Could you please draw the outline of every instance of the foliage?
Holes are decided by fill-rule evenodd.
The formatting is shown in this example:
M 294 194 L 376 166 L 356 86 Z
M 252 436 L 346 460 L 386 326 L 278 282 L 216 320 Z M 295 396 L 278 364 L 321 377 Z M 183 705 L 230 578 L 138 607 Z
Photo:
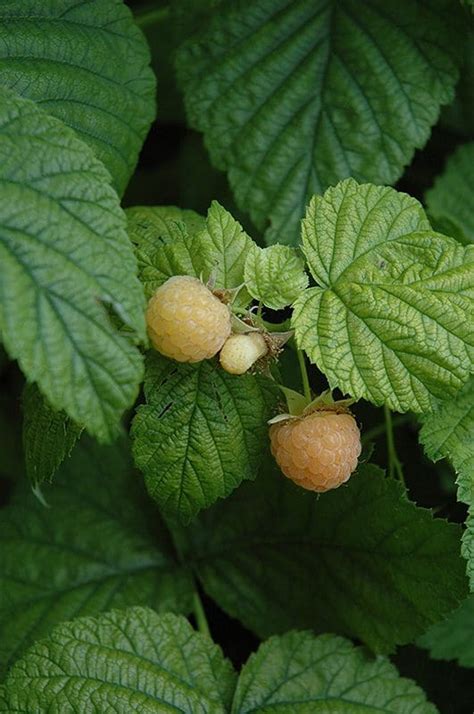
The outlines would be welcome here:
M 470 210 L 474 189 L 474 147 L 470 125 L 472 15 L 469 3 L 456 0 L 365 0 L 156 0 L 6 0 L 0 12 L 0 712 L 245 714 L 378 711 L 392 714 L 467 713 L 464 668 L 473 667 L 474 517 L 474 226 Z M 197 277 L 218 299 L 241 364 L 250 364 L 241 334 L 257 332 L 258 354 L 246 374 L 230 375 L 218 356 L 196 363 L 174 362 L 153 349 L 147 337 L 146 304 L 161 285 L 178 274 Z M 348 483 L 327 493 L 314 494 L 284 477 L 269 451 L 268 422 L 303 419 L 312 412 L 353 413 L 361 432 L 362 456 Z M 173 306 L 201 339 L 206 341 L 198 306 L 188 300 Z M 342 458 L 336 428 L 325 457 Z M 308 457 L 301 442 L 287 452 L 296 464 Z M 443 671 L 453 688 L 440 689 Z
M 309 633 L 291 633 L 280 638 L 273 638 L 261 646 L 244 667 L 238 681 L 231 665 L 208 637 L 195 633 L 186 620 L 169 614 L 160 616 L 147 609 L 135 607 L 102 615 L 99 619 L 86 618 L 58 626 L 48 638 L 35 644 L 9 673 L 4 690 L 5 704 L 0 711 L 19 712 L 34 709 L 40 714 L 49 711 L 50 705 L 61 706 L 63 711 L 72 711 L 92 705 L 97 712 L 121 712 L 140 711 L 146 713 L 180 711 L 215 714 L 261 712 L 277 706 L 283 711 L 310 711 L 309 707 L 338 704 L 339 711 L 354 711 L 353 705 L 376 707 L 379 712 L 415 712 L 430 714 L 435 711 L 412 681 L 398 677 L 395 669 L 385 660 L 370 661 L 365 653 L 341 638 L 328 635 L 316 638 Z

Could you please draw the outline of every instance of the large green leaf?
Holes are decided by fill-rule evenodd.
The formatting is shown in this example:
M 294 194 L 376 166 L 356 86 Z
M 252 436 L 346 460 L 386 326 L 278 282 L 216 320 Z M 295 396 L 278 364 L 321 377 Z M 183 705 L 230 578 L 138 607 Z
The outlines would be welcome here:
M 462 667 L 474 667 L 474 594 L 471 594 L 459 607 L 444 620 L 434 625 L 418 640 L 418 644 L 430 650 L 430 656 L 436 659 L 457 660 Z
M 40 484 L 45 481 L 50 481 L 60 465 L 70 454 L 81 432 L 81 427 L 77 426 L 63 411 L 59 412 L 52 409 L 35 384 L 26 385 L 23 395 L 23 444 L 27 473 L 33 485 Z
M 462 51 L 462 30 L 457 21 L 463 12 L 448 0 L 412 0 L 401 7 L 397 0 L 247 0 L 219 2 L 204 26 L 178 52 L 177 68 L 191 125 L 203 132 L 214 164 L 227 171 L 239 206 L 248 212 L 270 242 L 294 243 L 298 240 L 299 222 L 310 196 L 348 176 L 376 183 L 393 183 L 401 174 L 404 166 L 410 161 L 415 149 L 424 145 L 443 105 L 453 98 Z
M 146 361 L 145 392 L 146 404 L 139 407 L 133 423 L 134 453 L 136 464 L 144 473 L 149 493 L 158 503 L 165 514 L 187 522 L 201 509 L 228 495 L 245 479 L 253 479 L 257 472 L 267 431 L 267 421 L 271 416 L 276 400 L 276 391 L 269 379 L 252 375 L 237 377 L 228 374 L 212 361 L 204 361 L 196 365 L 177 363 L 151 351 Z
M 433 187 L 427 192 L 426 197 L 427 210 L 436 227 L 458 238 L 464 243 L 474 242 L 474 218 L 472 207 L 474 192 L 474 141 L 459 147 L 448 160 L 444 172 L 437 178 Z
M 357 398 L 365 398 L 376 404 L 387 404 L 394 410 L 422 412 L 431 410 L 437 398 L 443 399 L 455 394 L 467 380 L 473 367 L 474 335 L 471 326 L 474 316 L 474 246 L 462 247 L 455 241 L 432 231 L 422 208 L 417 201 L 392 189 L 357 183 L 350 178 L 325 192 L 323 197 L 313 197 L 303 224 L 303 247 L 311 272 L 320 287 L 309 288 L 295 303 L 293 319 L 298 344 L 327 376 L 330 383 Z
M 110 186 L 108 174 L 89 148 L 67 127 L 32 103 L 0 88 L 0 335 L 10 356 L 17 359 L 29 380 L 37 383 L 55 410 L 64 409 L 70 417 L 103 440 L 117 433 L 120 415 L 135 399 L 142 376 L 142 358 L 133 343 L 137 335 L 143 339 L 145 334 L 143 292 L 136 275 L 136 263 L 125 229 L 125 222 L 116 194 Z M 111 322 L 107 309 L 112 309 L 133 332 L 119 332 Z
M 0 709 L 5 712 L 45 714 L 55 711 L 64 714 L 83 712 L 89 714 L 172 714 L 178 712 L 189 714 L 224 714 L 229 711 L 236 676 L 230 663 L 224 658 L 220 649 L 208 638 L 194 632 L 186 620 L 170 614 L 160 616 L 146 608 L 134 607 L 123 611 L 113 611 L 96 618 L 84 618 L 58 626 L 48 639 L 36 643 L 12 669 L 6 681 L 4 695 L 8 708 Z
M 27 488 L 20 489 L 11 505 L 0 512 L 0 666 L 8 665 L 29 644 L 48 633 L 55 624 L 79 615 L 96 614 L 113 607 L 143 604 L 159 610 L 189 611 L 193 586 L 185 570 L 175 561 L 168 535 L 155 509 L 150 505 L 137 474 L 132 472 L 128 455 L 128 443 L 120 442 L 112 447 L 100 447 L 88 440 L 83 439 L 63 466 L 53 488 L 44 493 L 49 507 L 43 506 Z
M 435 714 L 437 710 L 433 705 L 428 703 L 422 690 L 411 680 L 399 677 L 397 670 L 389 661 L 381 657 L 374 660 L 361 648 L 355 648 L 348 640 L 331 635 L 314 636 L 308 632 L 293 632 L 280 637 L 274 637 L 266 642 L 250 657 L 239 677 L 232 709 L 233 714 L 270 714 L 275 711 L 284 714 L 363 714 L 370 712 L 393 714 Z
M 155 107 L 155 79 L 149 67 L 149 50 L 141 32 L 134 24 L 130 11 L 121 0 L 51 0 L 45 3 L 34 0 L 8 0 L 0 4 L 0 84 L 27 98 L 33 99 L 47 111 L 68 124 L 90 146 L 112 175 L 115 188 L 121 193 L 133 171 L 145 136 L 154 117 Z
M 455 607 L 466 593 L 466 580 L 460 552 L 460 527 L 432 517 L 429 511 L 418 508 L 407 500 L 399 482 L 388 479 L 375 467 L 362 465 L 346 486 L 318 498 L 297 488 L 274 470 L 259 475 L 255 483 L 243 485 L 229 498 L 203 513 L 189 529 L 174 532 L 182 555 L 195 569 L 208 593 L 228 612 L 262 637 L 296 628 L 312 628 L 319 632 L 332 631 L 358 638 L 376 650 L 388 651 L 398 644 L 408 642 Z

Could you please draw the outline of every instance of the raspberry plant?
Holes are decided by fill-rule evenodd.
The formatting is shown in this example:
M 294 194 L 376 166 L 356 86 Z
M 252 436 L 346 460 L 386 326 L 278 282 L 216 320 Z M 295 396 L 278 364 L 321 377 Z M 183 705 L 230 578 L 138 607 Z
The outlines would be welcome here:
M 6 714 L 172 712 L 218 714 L 379 711 L 393 714 L 472 713 L 474 650 L 474 321 L 474 147 L 472 131 L 472 2 L 367 0 L 178 0 L 167 5 L 159 0 L 7 0 L 0 5 L 0 679 L 0 711 Z

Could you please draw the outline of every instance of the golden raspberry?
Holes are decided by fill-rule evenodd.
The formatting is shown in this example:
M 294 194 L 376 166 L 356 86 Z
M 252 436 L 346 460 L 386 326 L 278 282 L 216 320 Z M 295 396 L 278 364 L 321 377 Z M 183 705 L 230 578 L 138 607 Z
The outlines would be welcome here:
M 235 334 L 230 336 L 226 341 L 220 353 L 219 359 L 224 370 L 232 374 L 240 375 L 246 372 L 260 359 L 267 354 L 268 348 L 264 338 L 259 332 L 244 334 Z
M 270 429 L 271 450 L 278 464 L 285 475 L 299 485 L 306 489 L 321 492 L 336 488 L 347 481 L 356 467 L 361 450 L 360 433 L 354 418 L 349 413 L 336 413 L 329 411 L 317 411 L 301 418 L 275 423 Z
M 221 348 L 231 331 L 231 322 L 229 309 L 198 279 L 188 276 L 176 276 L 169 279 L 157 289 L 147 306 L 146 317 L 148 333 L 154 348 L 162 354 L 180 362 L 196 362 L 213 357 Z

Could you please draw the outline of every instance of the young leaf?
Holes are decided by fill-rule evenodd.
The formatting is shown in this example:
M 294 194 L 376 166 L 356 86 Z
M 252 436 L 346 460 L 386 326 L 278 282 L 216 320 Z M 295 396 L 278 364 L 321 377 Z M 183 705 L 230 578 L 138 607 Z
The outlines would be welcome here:
M 2 198 L 0 205 L 0 333 L 8 354 L 17 360 L 29 380 L 36 383 L 53 408 L 64 411 L 76 422 L 85 426 L 89 432 L 104 440 L 116 434 L 121 413 L 134 401 L 142 375 L 142 358 L 132 341 L 145 336 L 143 291 L 136 275 L 136 262 L 125 230 L 124 219 L 117 196 L 109 184 L 109 175 L 90 150 L 67 127 L 32 103 L 0 88 L 0 187 Z M 134 333 L 116 330 L 107 313 L 109 306 Z
M 386 404 L 394 410 L 422 412 L 431 410 L 437 398 L 444 399 L 455 394 L 468 379 L 474 354 L 474 336 L 470 327 L 474 314 L 474 246 L 462 247 L 455 241 L 432 231 L 423 210 L 416 200 L 389 188 L 358 184 L 351 178 L 326 191 L 325 196 L 312 199 L 303 223 L 303 246 L 311 272 L 321 287 L 309 288 L 295 303 L 293 321 L 298 344 L 326 375 L 331 385 L 356 398 L 365 398 L 376 404 Z
M 50 481 L 60 465 L 70 454 L 83 429 L 73 422 L 63 411 L 59 412 L 53 409 L 35 385 L 31 384 L 25 387 L 23 395 L 23 410 L 24 414 L 23 427 L 23 444 L 27 475 L 34 486 L 46 481 Z
M 458 494 L 459 500 L 469 505 L 474 505 L 474 376 L 469 381 L 460 393 L 453 399 L 439 403 L 437 410 L 423 418 L 423 425 L 419 433 L 419 439 L 429 457 L 435 462 L 443 458 L 448 458 L 457 472 Z
M 212 274 L 215 279 L 217 288 L 236 288 L 244 282 L 244 270 L 246 257 L 254 244 L 252 240 L 245 232 L 240 224 L 217 201 L 213 201 L 209 209 L 206 221 L 206 229 L 201 235 L 202 248 L 209 254 L 213 265 Z
M 295 250 L 287 246 L 277 245 L 262 249 L 255 245 L 248 254 L 245 264 L 245 281 L 247 289 L 253 297 L 272 309 L 279 310 L 292 303 L 308 285 L 308 278 L 304 270 L 304 262 Z
M 146 404 L 139 407 L 133 423 L 134 451 L 135 462 L 144 473 L 148 491 L 166 514 L 186 522 L 193 518 L 200 509 L 208 507 L 219 498 L 227 496 L 245 479 L 254 478 L 258 468 L 269 419 L 277 398 L 276 390 L 268 379 L 251 375 L 237 377 L 228 374 L 213 362 L 207 361 L 194 365 L 176 363 L 156 353 L 149 353 L 146 362 L 145 391 Z
M 474 141 L 459 147 L 448 160 L 443 174 L 437 178 L 434 185 L 426 194 L 426 201 L 428 213 L 436 226 L 465 243 L 474 242 L 474 218 L 472 208 L 472 198 L 474 194 Z
M 394 666 L 384 658 L 373 659 L 361 648 L 356 648 L 348 640 L 332 635 L 315 636 L 308 632 L 292 632 L 279 637 L 273 637 L 259 647 L 243 668 L 238 681 L 232 709 L 233 714 L 264 714 L 276 711 L 291 713 L 328 712 L 354 714 L 369 711 L 390 714 L 436 714 L 436 708 L 426 701 L 424 693 L 413 681 L 400 677 Z
M 417 644 L 429 650 L 432 658 L 449 660 L 456 659 L 461 666 L 468 667 L 474 667 L 474 594 L 471 594 L 459 607 L 444 620 L 434 625 L 419 639 Z
M 401 13 L 398 0 L 373 0 L 361 3 L 354 0 L 244 0 L 238 3 L 218 2 L 208 21 L 177 53 L 177 71 L 191 125 L 203 133 L 214 164 L 227 172 L 239 206 L 248 212 L 259 229 L 267 229 L 268 242 L 297 243 L 299 224 L 309 197 L 348 176 L 376 183 L 394 183 L 412 157 L 415 149 L 424 145 L 439 114 L 440 106 L 452 100 L 462 54 L 461 10 L 447 0 L 434 0 L 427 5 L 421 0 L 406 2 Z
M 231 615 L 262 637 L 296 628 L 311 628 L 319 632 L 332 631 L 359 639 L 378 651 L 390 651 L 395 645 L 408 642 L 455 607 L 467 592 L 463 561 L 460 556 L 460 527 L 441 520 L 434 520 L 431 514 L 406 500 L 401 483 L 385 478 L 377 467 L 363 465 L 346 486 L 317 498 L 296 487 L 274 470 L 261 474 L 254 484 L 245 484 L 229 498 L 201 515 L 188 530 L 175 533 L 183 558 L 193 566 L 210 596 Z
M 155 114 L 155 78 L 149 67 L 149 50 L 141 32 L 134 24 L 130 10 L 119 0 L 62 0 L 58 2 L 39 2 L 35 0 L 18 0 L 0 4 L 0 85 L 12 89 L 21 96 L 34 100 L 47 111 L 71 127 L 105 165 L 112 176 L 116 191 L 122 193 L 135 167 L 140 149 Z
M 160 714 L 181 712 L 215 714 L 226 714 L 229 710 L 236 677 L 231 664 L 224 658 L 220 649 L 209 638 L 194 632 L 186 619 L 169 614 L 159 616 L 148 608 L 134 607 L 123 611 L 114 610 L 97 618 L 83 618 L 55 627 L 49 638 L 36 643 L 12 669 L 6 681 L 4 695 L 9 707 L 8 712 L 32 712 L 46 714 L 55 710 L 59 712 L 95 712 L 102 714 Z
M 152 508 L 136 474 L 132 472 L 126 442 L 120 442 L 112 447 L 100 447 L 91 441 L 82 439 L 75 449 L 71 458 L 64 463 L 52 489 L 45 492 L 46 507 L 25 487 L 16 494 L 13 504 L 0 510 L 0 667 L 7 665 L 35 640 L 46 635 L 56 623 L 81 615 L 96 614 L 113 607 L 125 607 L 132 604 L 144 604 L 159 610 L 188 612 L 191 606 L 192 584 L 187 573 L 175 560 L 169 538 L 156 510 Z
M 202 231 L 206 226 L 205 218 L 194 211 L 171 206 L 137 206 L 126 209 L 129 236 L 132 241 L 139 249 L 152 250 L 164 244 L 173 243 L 176 239 L 175 234 L 176 224 L 184 224 L 188 233 L 192 235 Z
M 187 275 L 208 278 L 211 270 L 211 262 L 207 253 L 202 247 L 198 235 L 205 227 L 205 219 L 193 211 L 179 209 L 175 207 L 160 207 L 135 207 L 127 211 L 129 237 L 134 244 L 139 270 L 139 276 L 145 290 L 145 295 L 149 299 L 166 280 L 175 275 Z

